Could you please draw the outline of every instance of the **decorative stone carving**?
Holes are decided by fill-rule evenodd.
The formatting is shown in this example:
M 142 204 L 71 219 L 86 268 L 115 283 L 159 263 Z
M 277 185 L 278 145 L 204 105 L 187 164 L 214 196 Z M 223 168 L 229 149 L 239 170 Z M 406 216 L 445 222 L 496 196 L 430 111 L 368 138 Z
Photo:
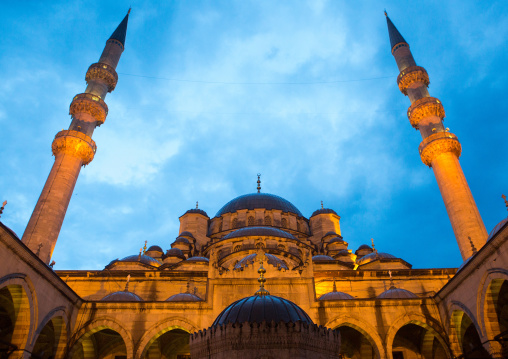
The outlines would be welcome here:
M 115 88 L 118 80 L 118 76 L 114 68 L 104 63 L 93 63 L 89 68 L 86 74 L 85 79 L 87 83 L 92 80 L 99 80 L 105 83 L 108 87 L 108 92 L 112 92 Z
M 456 135 L 448 132 L 439 132 L 431 135 L 423 140 L 419 146 L 419 150 L 421 158 L 423 163 L 430 167 L 431 167 L 432 160 L 442 153 L 452 152 L 458 157 L 460 157 L 461 151 L 461 145 Z
M 93 160 L 96 150 L 96 144 L 90 137 L 81 132 L 72 130 L 65 130 L 58 132 L 52 144 L 52 151 L 55 156 L 61 153 L 65 153 L 80 159 L 83 166 L 87 165 Z
M 97 121 L 97 125 L 99 126 L 105 122 L 106 117 L 108 113 L 108 108 L 105 102 L 98 96 L 88 93 L 82 93 L 75 96 L 70 106 L 69 113 L 73 116 L 80 113 L 86 113 L 90 115 Z
M 411 66 L 401 71 L 398 76 L 397 81 L 400 91 L 405 95 L 407 95 L 407 89 L 416 83 L 421 83 L 426 86 L 428 86 L 430 82 L 429 77 L 426 71 L 423 67 L 417 66 Z
M 425 97 L 415 101 L 412 105 L 408 108 L 407 115 L 412 126 L 417 130 L 421 120 L 427 117 L 432 116 L 439 116 L 442 120 L 445 116 L 445 111 L 443 106 L 441 102 L 437 98 L 431 97 Z

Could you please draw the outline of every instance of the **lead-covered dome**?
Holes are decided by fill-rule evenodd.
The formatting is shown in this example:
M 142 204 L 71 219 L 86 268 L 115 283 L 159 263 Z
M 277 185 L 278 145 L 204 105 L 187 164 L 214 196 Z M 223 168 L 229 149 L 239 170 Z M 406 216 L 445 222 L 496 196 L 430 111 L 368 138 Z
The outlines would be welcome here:
M 242 209 L 254 210 L 255 209 L 280 210 L 285 213 L 289 212 L 295 214 L 299 217 L 303 217 L 302 213 L 290 202 L 283 198 L 272 194 L 264 193 L 253 193 L 240 196 L 230 201 L 219 210 L 215 216 L 215 217 L 219 217 L 224 214 L 229 213 L 233 213 Z
M 139 296 L 134 293 L 124 290 L 125 291 L 121 291 L 110 293 L 100 300 L 102 301 L 120 302 L 127 301 L 143 301 Z
M 407 290 L 399 288 L 392 287 L 378 295 L 377 298 L 384 299 L 410 299 L 419 298 L 415 294 Z
M 228 306 L 216 319 L 212 325 L 213 327 L 230 323 L 258 323 L 274 321 L 276 323 L 282 322 L 287 323 L 294 323 L 300 321 L 309 324 L 313 324 L 313 322 L 304 310 L 294 303 L 288 300 L 276 296 L 268 295 L 261 296 L 255 295 L 237 301 Z

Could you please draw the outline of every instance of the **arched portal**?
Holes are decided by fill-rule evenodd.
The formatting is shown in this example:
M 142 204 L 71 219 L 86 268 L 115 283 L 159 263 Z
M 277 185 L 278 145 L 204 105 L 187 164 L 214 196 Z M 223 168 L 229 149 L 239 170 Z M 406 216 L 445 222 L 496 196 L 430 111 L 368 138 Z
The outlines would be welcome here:
M 30 306 L 29 301 L 24 289 L 21 285 L 9 285 L 0 289 L 0 357 L 8 357 L 10 353 L 22 351 L 26 346 L 30 330 Z
M 37 336 L 37 339 L 32 350 L 32 354 L 38 358 L 42 359 L 46 359 L 58 357 L 62 357 L 65 351 L 67 342 L 67 333 L 65 321 L 60 315 L 48 321 L 39 332 Z
M 485 308 L 484 319 L 489 339 L 493 339 L 497 341 L 501 344 L 503 357 L 508 357 L 508 281 L 503 279 L 494 279 L 488 287 L 485 299 Z
M 352 359 L 374 359 L 377 357 L 374 348 L 367 337 L 359 331 L 352 327 L 348 326 L 341 326 L 335 329 L 339 330 L 341 337 L 341 347 L 340 351 L 341 355 L 345 358 Z
M 461 310 L 455 310 L 452 314 L 451 320 L 452 334 L 459 346 L 463 356 L 463 358 L 491 358 L 483 346 L 475 324 L 465 312 Z
M 71 359 L 127 359 L 127 351 L 125 343 L 121 335 L 117 332 L 109 328 L 105 328 L 98 331 L 86 333 L 76 345 L 77 347 L 73 348 Z
M 159 335 L 155 340 L 151 341 L 150 346 L 146 349 L 142 359 L 190 359 L 189 339 L 190 333 L 182 329 L 177 328 L 165 332 Z
M 448 352 L 436 335 L 430 328 L 426 328 L 415 323 L 409 323 L 402 326 L 395 335 L 392 346 L 392 353 L 393 359 L 445 359 L 449 358 Z

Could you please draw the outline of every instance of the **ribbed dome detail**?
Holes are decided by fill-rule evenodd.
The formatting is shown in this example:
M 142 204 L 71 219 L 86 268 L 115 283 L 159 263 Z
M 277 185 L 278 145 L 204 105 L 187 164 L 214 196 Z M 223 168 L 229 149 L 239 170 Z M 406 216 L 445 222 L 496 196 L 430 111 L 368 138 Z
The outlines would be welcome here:
M 418 298 L 415 294 L 407 290 L 399 288 L 395 288 L 393 287 L 389 289 L 378 295 L 377 298 L 382 299 L 407 299 Z
M 180 293 L 171 296 L 165 301 L 172 302 L 194 302 L 203 301 L 201 298 L 196 295 L 189 293 Z
M 323 301 L 330 301 L 347 300 L 354 299 L 354 297 L 346 293 L 342 292 L 333 291 L 322 295 L 318 300 Z
M 264 321 L 269 322 L 273 321 L 277 323 L 281 322 L 288 323 L 301 321 L 308 324 L 313 324 L 313 322 L 303 309 L 291 301 L 275 296 L 270 295 L 260 296 L 255 295 L 250 297 L 244 298 L 235 302 L 230 305 L 217 317 L 212 326 L 223 325 L 229 323 L 260 323 Z
M 265 252 L 265 256 L 268 263 L 276 268 L 282 268 L 288 270 L 287 266 L 282 260 L 275 256 L 271 254 Z M 248 255 L 240 260 L 236 265 L 235 263 L 234 269 L 240 269 L 250 264 L 254 263 L 257 256 L 257 255 L 258 254 L 254 253 Z
M 103 298 L 100 300 L 103 301 L 119 302 L 128 301 L 143 301 L 139 296 L 134 293 L 127 291 L 117 291 L 119 292 L 114 292 L 107 295 Z
M 280 210 L 285 213 L 293 213 L 300 217 L 304 217 L 301 213 L 293 204 L 281 197 L 272 194 L 262 193 L 253 193 L 240 196 L 232 200 L 222 207 L 214 217 L 219 217 L 226 213 L 233 213 L 243 209 L 253 210 L 255 209 Z
M 250 236 L 269 236 L 283 238 L 292 239 L 297 240 L 294 236 L 287 232 L 280 229 L 275 228 L 271 227 L 246 227 L 239 229 L 229 233 L 221 239 L 227 239 L 243 237 Z

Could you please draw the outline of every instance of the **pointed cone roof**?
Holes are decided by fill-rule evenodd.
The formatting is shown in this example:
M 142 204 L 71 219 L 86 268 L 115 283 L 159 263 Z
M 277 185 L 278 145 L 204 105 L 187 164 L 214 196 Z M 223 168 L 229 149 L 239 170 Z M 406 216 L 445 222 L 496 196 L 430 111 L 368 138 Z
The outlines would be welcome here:
M 125 40 L 127 28 L 129 13 L 130 15 L 130 8 L 127 14 L 124 18 L 110 37 L 109 39 L 112 39 L 120 41 L 124 46 L 125 44 Z
M 387 15 L 386 16 L 387 23 L 389 35 L 392 50 L 394 46 L 399 43 L 407 43 L 406 41 L 400 33 Z

